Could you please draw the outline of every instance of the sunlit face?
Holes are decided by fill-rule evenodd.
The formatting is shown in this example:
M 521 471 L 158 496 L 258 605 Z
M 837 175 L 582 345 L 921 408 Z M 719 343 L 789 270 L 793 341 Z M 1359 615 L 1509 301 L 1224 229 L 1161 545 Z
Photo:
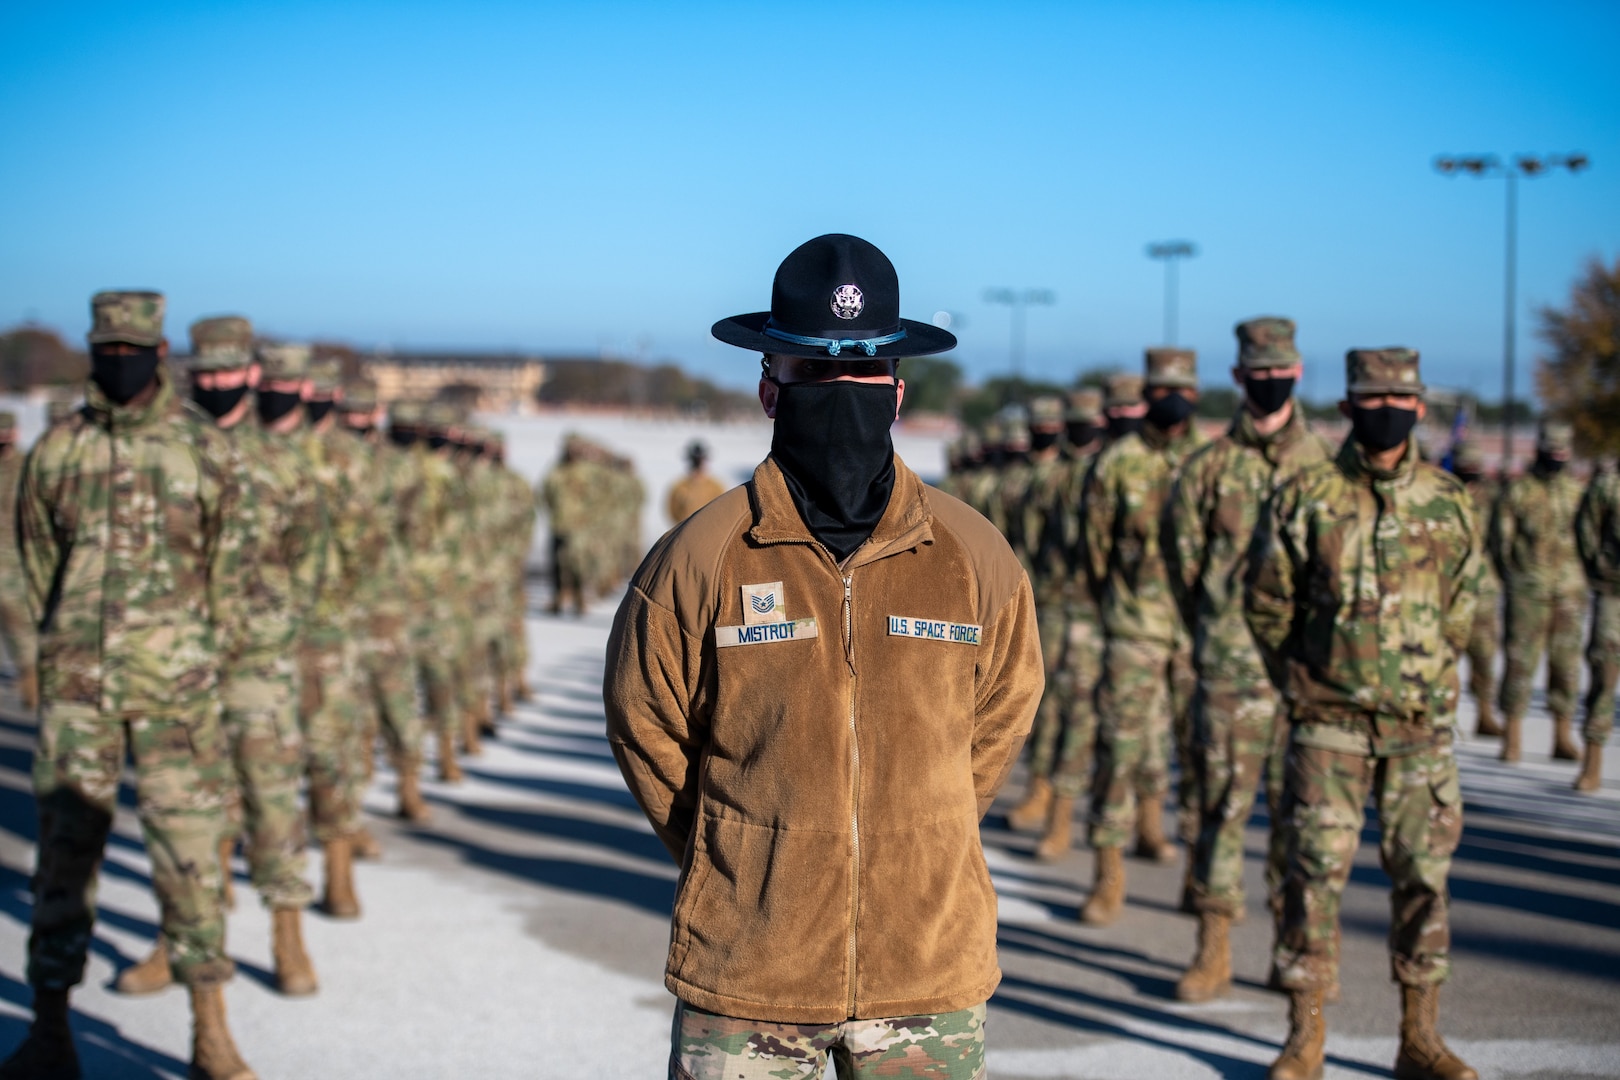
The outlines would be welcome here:
M 893 383 L 897 390 L 897 417 L 899 401 L 903 401 L 905 383 L 898 376 L 898 361 L 892 358 L 860 357 L 854 359 L 768 355 L 764 359 L 766 374 L 760 379 L 758 391 L 761 404 L 768 417 L 775 419 L 780 386 L 797 383 L 822 382 L 849 382 L 880 385 Z
M 192 373 L 192 380 L 197 387 L 204 390 L 233 390 L 244 386 L 253 387 L 258 385 L 260 370 L 256 364 L 249 367 L 215 371 L 197 371 Z

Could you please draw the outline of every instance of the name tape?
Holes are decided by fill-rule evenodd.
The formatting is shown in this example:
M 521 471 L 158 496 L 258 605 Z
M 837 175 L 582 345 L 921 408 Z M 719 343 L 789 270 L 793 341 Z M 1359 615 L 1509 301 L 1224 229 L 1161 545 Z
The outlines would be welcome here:
M 815 618 L 737 626 L 715 626 L 716 647 L 720 648 L 813 638 L 818 637 L 818 626 Z
M 949 642 L 978 646 L 981 642 L 982 626 L 976 625 L 889 615 L 888 620 L 888 635 L 926 640 Z

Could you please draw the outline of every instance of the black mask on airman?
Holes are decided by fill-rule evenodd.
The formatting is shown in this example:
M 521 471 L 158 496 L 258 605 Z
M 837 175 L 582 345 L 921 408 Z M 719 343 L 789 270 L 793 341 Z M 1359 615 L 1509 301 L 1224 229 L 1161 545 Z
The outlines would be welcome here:
M 897 387 L 893 381 L 881 384 L 833 381 L 779 384 L 771 453 L 786 478 L 788 490 L 809 530 L 841 562 L 871 535 L 887 507 L 895 479 L 893 446 L 890 431 L 896 415 Z
M 1143 417 L 1125 416 L 1112 416 L 1108 418 L 1107 429 L 1110 439 L 1119 440 L 1131 434 L 1140 432 L 1144 422 Z
M 161 359 L 156 346 L 142 346 L 133 354 L 104 354 L 92 349 L 90 378 L 108 399 L 118 405 L 125 405 L 153 383 Z
M 1188 419 L 1195 409 L 1195 403 L 1177 390 L 1173 390 L 1163 396 L 1150 402 L 1146 420 L 1160 430 L 1166 430 Z
M 1276 378 L 1258 379 L 1245 377 L 1245 396 L 1254 413 L 1259 416 L 1270 416 L 1280 410 L 1290 399 L 1295 383 L 1294 378 Z
M 388 437 L 394 445 L 404 448 L 408 447 L 417 441 L 418 436 L 413 430 L 396 428 L 389 428 Z
M 298 406 L 302 399 L 300 392 L 276 391 L 261 389 L 256 391 L 256 408 L 261 421 L 266 424 L 272 424 L 281 419 Z
M 1069 444 L 1075 448 L 1081 448 L 1090 444 L 1101 436 L 1105 429 L 1094 424 L 1082 422 L 1071 422 L 1066 425 L 1066 434 Z
M 1381 452 L 1390 450 L 1406 441 L 1417 421 L 1416 409 L 1404 409 L 1386 405 L 1375 408 L 1352 406 L 1352 430 L 1357 441 L 1370 452 Z
M 193 387 L 192 398 L 202 408 L 217 419 L 226 416 L 236 408 L 251 388 L 245 383 L 237 387 L 228 389 Z
M 305 402 L 306 417 L 311 425 L 316 425 L 328 415 L 334 407 L 334 401 L 330 399 L 312 399 Z
M 1061 436 L 1061 432 L 1051 431 L 1031 431 L 1031 449 L 1035 452 L 1040 452 L 1051 448 L 1056 445 Z

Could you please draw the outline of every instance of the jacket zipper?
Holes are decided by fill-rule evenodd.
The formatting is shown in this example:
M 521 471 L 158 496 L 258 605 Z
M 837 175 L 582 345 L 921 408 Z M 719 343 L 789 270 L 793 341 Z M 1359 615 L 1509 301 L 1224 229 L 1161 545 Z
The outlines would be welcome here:
M 858 803 L 860 791 L 860 759 L 856 721 L 855 670 L 853 659 L 852 615 L 852 574 L 844 576 L 844 591 L 843 610 L 846 659 L 850 672 L 849 705 L 848 723 L 851 742 L 852 774 L 851 824 L 852 848 L 851 891 L 848 941 L 847 946 L 848 979 L 847 1016 L 855 1016 L 856 994 L 857 919 L 859 907 L 860 843 Z

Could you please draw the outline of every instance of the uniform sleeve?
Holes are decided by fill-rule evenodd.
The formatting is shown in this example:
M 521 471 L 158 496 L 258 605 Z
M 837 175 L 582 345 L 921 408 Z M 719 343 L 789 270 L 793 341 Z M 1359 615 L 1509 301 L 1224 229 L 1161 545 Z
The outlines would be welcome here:
M 607 648 L 603 692 L 609 742 L 627 785 L 676 864 L 683 862 L 694 822 L 702 758 L 709 727 L 698 700 L 703 642 L 682 629 L 674 612 L 653 602 L 639 587 L 630 588 L 616 615 Z
M 1577 545 L 1585 572 L 1592 586 L 1608 586 L 1620 581 L 1620 566 L 1615 558 L 1620 555 L 1620 546 L 1611 539 L 1606 546 L 1606 538 L 1620 537 L 1620 521 L 1616 520 L 1620 512 L 1616 497 L 1620 492 L 1620 481 L 1613 476 L 1594 475 L 1580 503 L 1575 520 Z
M 328 553 L 329 529 L 326 512 L 318 496 L 316 487 L 312 482 L 303 486 L 296 504 L 291 509 L 288 528 L 283 538 L 284 553 L 293 589 L 293 615 L 300 632 L 310 616 L 310 610 L 320 593 Z
M 1115 520 L 1115 510 L 1108 469 L 1104 458 L 1100 457 L 1087 475 L 1082 502 L 1081 559 L 1093 593 L 1100 596 L 1106 579 Z
M 211 624 L 221 632 L 222 638 L 234 638 L 240 634 L 249 619 L 248 584 L 240 570 L 242 559 L 251 556 L 255 540 L 253 523 L 246 511 L 243 494 L 244 470 L 234 447 L 222 437 L 217 437 L 198 449 L 204 480 L 213 497 L 204 499 L 205 564 L 208 568 L 208 598 Z
M 1481 529 L 1475 517 L 1470 500 L 1465 493 L 1459 493 L 1455 505 L 1469 542 L 1467 547 L 1447 570 L 1451 580 L 1451 603 L 1443 618 L 1443 633 L 1454 653 L 1460 656 L 1466 649 L 1472 630 L 1479 592 L 1484 580 L 1485 567 Z
M 1489 520 L 1486 547 L 1488 555 L 1500 578 L 1505 582 L 1508 578 L 1507 563 L 1514 541 L 1516 529 L 1516 520 L 1514 512 L 1515 490 L 1510 484 L 1494 502 Z
M 53 585 L 65 552 L 55 529 L 44 481 L 42 456 L 36 451 L 30 454 L 25 464 L 16 507 L 16 532 L 29 612 L 35 626 L 42 626 L 47 615 Z
M 974 731 L 971 761 L 980 818 L 987 812 L 1011 770 L 1029 732 L 1044 688 L 1044 670 L 1032 590 L 1027 579 L 1020 581 L 1012 596 L 1004 603 L 986 637 L 988 656 L 978 665 Z
M 1204 570 L 1204 554 L 1208 549 L 1208 533 L 1204 501 L 1205 460 L 1210 455 L 1199 455 L 1178 477 L 1165 504 L 1161 526 L 1161 547 L 1166 561 L 1170 587 L 1187 628 L 1194 626 L 1197 589 Z
M 1245 609 L 1247 620 L 1273 682 L 1280 690 L 1284 687 L 1288 644 L 1294 632 L 1296 609 L 1296 587 L 1304 568 L 1302 529 L 1299 519 L 1300 490 L 1297 485 L 1287 484 L 1274 495 L 1262 511 L 1259 526 L 1251 543 Z

